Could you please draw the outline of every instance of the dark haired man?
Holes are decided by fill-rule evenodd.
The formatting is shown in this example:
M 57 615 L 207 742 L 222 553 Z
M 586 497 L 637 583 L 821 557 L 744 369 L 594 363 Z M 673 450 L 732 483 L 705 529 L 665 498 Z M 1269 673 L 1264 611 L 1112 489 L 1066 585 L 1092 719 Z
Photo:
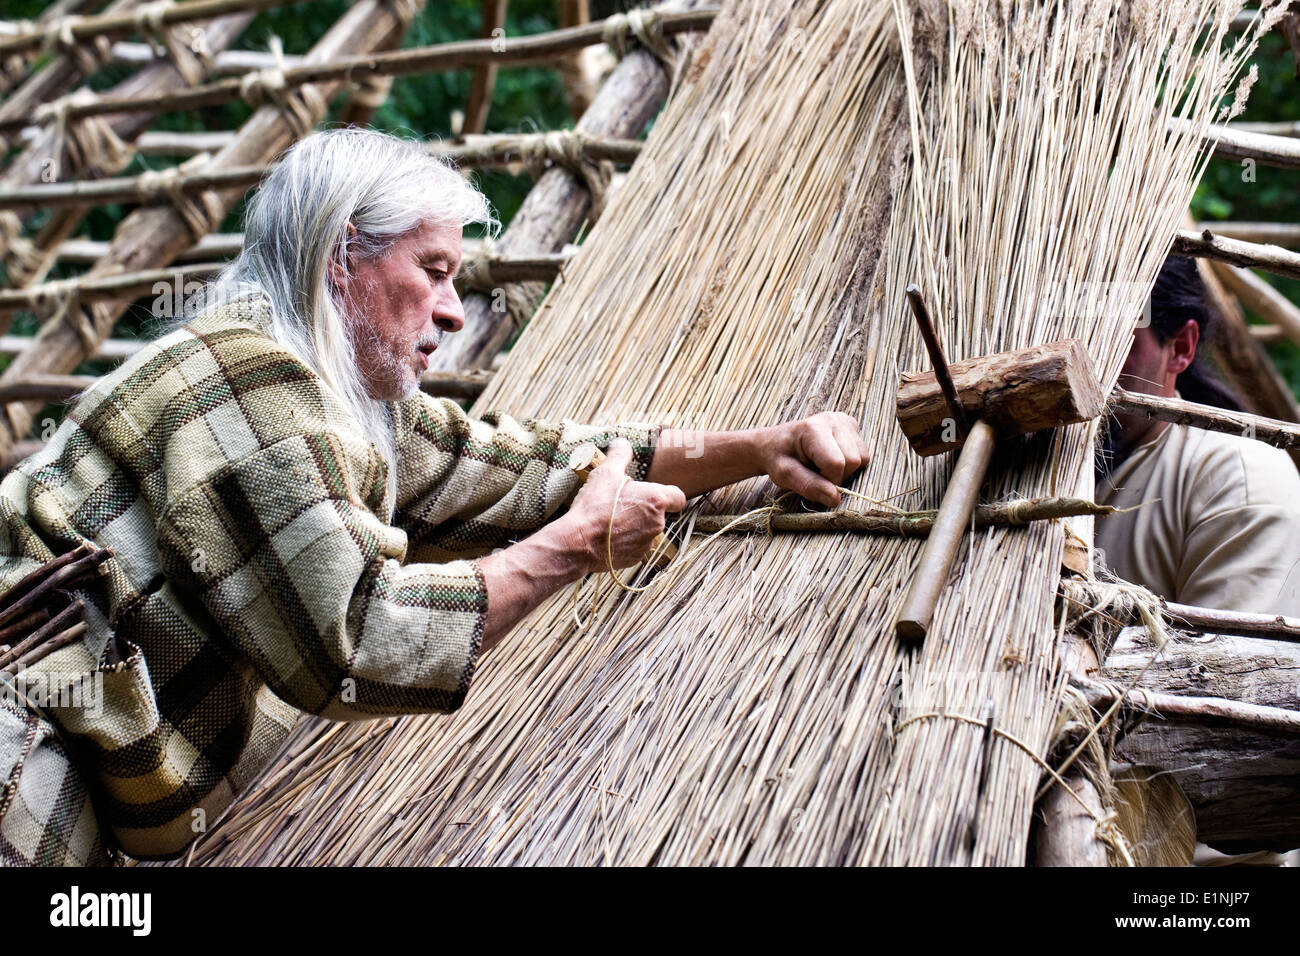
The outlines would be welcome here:
M 1224 609 L 1300 615 L 1300 475 L 1286 453 L 1246 437 L 1155 421 L 1139 416 L 1115 416 L 1103 453 L 1095 500 L 1127 510 L 1098 520 L 1095 539 L 1107 565 L 1121 578 L 1144 586 L 1170 601 Z M 1232 408 L 1238 404 L 1229 391 L 1207 373 L 1197 354 L 1198 342 L 1208 338 L 1210 315 L 1194 262 L 1173 256 L 1164 264 L 1151 295 L 1151 324 L 1135 329 L 1134 343 L 1119 380 L 1129 390 Z

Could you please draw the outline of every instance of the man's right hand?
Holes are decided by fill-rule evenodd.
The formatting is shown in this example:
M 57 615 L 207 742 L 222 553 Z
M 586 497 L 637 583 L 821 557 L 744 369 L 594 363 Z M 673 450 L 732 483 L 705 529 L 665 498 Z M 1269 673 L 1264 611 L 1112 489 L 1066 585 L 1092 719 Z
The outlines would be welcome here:
M 570 522 L 578 547 L 584 554 L 590 571 L 606 570 L 611 556 L 615 570 L 637 564 L 645 558 L 656 536 L 664 531 L 667 512 L 679 512 L 685 507 L 686 497 L 677 486 L 630 480 L 625 473 L 634 453 L 629 442 L 619 437 L 610 445 L 605 462 L 593 470 L 573 501 L 565 518 Z M 610 533 L 611 514 L 617 496 L 617 511 L 614 515 L 612 537 Z

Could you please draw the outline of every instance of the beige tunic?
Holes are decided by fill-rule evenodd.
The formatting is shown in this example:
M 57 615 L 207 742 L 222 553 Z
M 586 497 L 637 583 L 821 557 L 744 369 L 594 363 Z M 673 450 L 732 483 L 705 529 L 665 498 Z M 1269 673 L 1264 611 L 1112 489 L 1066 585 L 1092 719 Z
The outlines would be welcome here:
M 1097 488 L 1096 501 L 1120 508 L 1143 507 L 1097 520 L 1096 543 L 1109 567 L 1123 579 L 1145 586 L 1167 599 L 1181 603 L 1233 610 L 1300 615 L 1300 476 L 1287 453 L 1251 439 L 1171 424 L 1154 440 L 1138 448 Z

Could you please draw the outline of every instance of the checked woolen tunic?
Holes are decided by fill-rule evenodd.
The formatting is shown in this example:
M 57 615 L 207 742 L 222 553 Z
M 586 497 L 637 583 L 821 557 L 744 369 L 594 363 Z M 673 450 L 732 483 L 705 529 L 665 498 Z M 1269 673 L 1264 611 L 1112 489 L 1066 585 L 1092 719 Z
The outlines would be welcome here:
M 88 637 L 29 668 L 50 676 L 49 686 L 103 677 L 101 707 L 56 700 L 0 705 L 0 862 L 97 862 L 101 827 L 132 857 L 177 856 L 273 757 L 301 711 L 343 720 L 457 709 L 473 676 L 489 596 L 474 559 L 536 530 L 570 502 L 579 485 L 566 460 L 575 445 L 627 437 L 634 446 L 633 478 L 646 477 L 657 430 L 651 425 L 588 426 L 491 416 L 472 420 L 453 402 L 420 395 L 391 406 L 397 453 L 396 475 L 313 371 L 266 335 L 262 307 L 252 298 L 225 305 L 154 342 L 86 392 L 44 449 L 5 477 L 0 492 L 0 588 L 85 540 L 113 551 L 101 580 L 78 594 L 87 604 Z

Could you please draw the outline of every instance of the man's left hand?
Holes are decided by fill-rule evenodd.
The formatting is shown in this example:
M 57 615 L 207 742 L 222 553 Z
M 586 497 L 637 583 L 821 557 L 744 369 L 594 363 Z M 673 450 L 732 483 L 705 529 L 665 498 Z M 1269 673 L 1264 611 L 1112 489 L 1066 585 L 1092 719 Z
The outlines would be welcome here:
M 764 469 L 774 483 L 807 499 L 833 507 L 841 501 L 838 486 L 869 461 L 869 452 L 856 421 L 847 414 L 839 412 L 823 412 L 812 417 L 763 430 L 760 446 L 760 454 Z

